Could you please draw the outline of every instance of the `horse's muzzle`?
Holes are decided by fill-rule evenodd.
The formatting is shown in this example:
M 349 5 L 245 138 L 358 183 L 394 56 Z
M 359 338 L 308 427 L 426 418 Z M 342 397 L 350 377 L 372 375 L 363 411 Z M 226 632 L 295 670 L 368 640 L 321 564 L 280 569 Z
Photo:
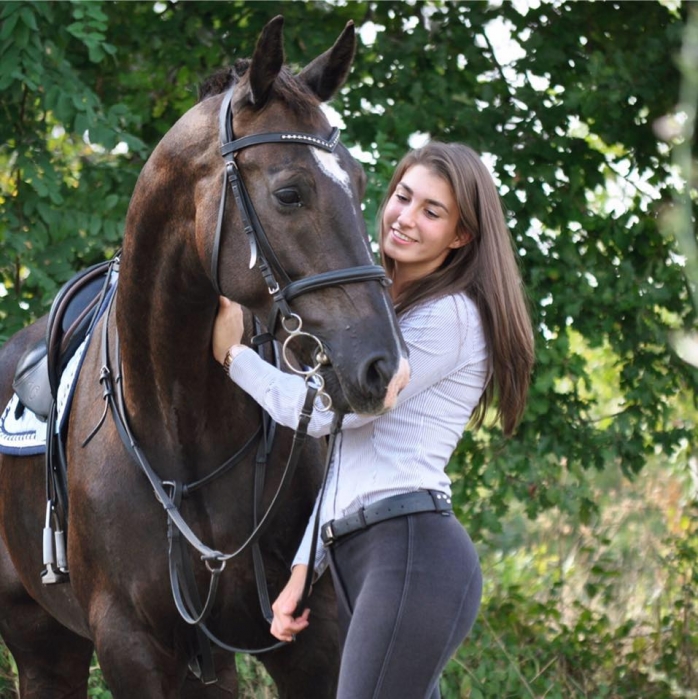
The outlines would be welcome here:
M 378 415 L 394 408 L 399 392 L 408 384 L 410 373 L 409 365 L 406 358 L 400 357 L 397 367 L 381 355 L 377 354 L 364 358 L 360 362 L 354 375 L 349 379 L 338 372 L 334 366 L 328 367 L 327 372 L 323 371 L 327 391 L 331 395 L 335 409 L 342 412 L 366 415 Z

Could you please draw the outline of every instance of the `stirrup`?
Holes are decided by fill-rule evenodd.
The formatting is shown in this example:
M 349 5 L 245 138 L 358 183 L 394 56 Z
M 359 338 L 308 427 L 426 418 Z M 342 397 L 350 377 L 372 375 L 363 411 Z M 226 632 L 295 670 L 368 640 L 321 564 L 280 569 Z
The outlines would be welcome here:
M 43 554 L 44 570 L 40 573 L 43 585 L 61 584 L 69 581 L 64 532 L 58 528 L 54 529 L 51 525 L 52 517 L 56 515 L 53 510 L 52 500 L 48 500 L 47 505 L 45 526 L 43 530 Z
M 41 573 L 41 579 L 43 584 L 46 585 L 61 584 L 69 582 L 69 575 L 67 571 L 63 571 L 55 567 L 53 563 L 48 563 L 45 568 Z

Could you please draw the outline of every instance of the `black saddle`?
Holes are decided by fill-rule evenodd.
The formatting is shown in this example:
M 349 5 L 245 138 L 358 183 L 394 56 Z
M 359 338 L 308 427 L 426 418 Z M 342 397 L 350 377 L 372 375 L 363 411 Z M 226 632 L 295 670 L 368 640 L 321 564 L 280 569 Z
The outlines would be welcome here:
M 92 266 L 77 274 L 62 287 L 54 300 L 49 314 L 46 336 L 30 347 L 21 357 L 15 370 L 13 388 L 20 401 L 20 411 L 25 406 L 45 422 L 56 398 L 61 375 L 70 359 L 85 338 L 96 319 L 96 314 L 109 287 L 111 270 L 119 258 L 115 258 Z

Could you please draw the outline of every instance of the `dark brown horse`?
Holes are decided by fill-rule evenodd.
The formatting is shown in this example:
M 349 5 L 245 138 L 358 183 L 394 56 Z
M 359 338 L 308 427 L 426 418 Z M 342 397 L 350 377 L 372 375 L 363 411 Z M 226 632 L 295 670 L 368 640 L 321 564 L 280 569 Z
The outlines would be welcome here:
M 197 648 L 195 628 L 182 619 L 173 600 L 168 571 L 167 515 L 142 469 L 124 445 L 111 412 L 95 432 L 105 405 L 100 373 L 105 363 L 105 339 L 114 383 L 123 387 L 123 406 L 133 438 L 162 482 L 188 484 L 204 478 L 248 441 L 260 425 L 260 410 L 224 374 L 211 355 L 211 334 L 219 291 L 267 319 L 275 297 L 284 316 L 290 310 L 302 319 L 303 330 L 323 344 L 322 374 L 336 408 L 366 413 L 380 413 L 404 352 L 392 307 L 370 257 L 360 206 L 365 177 L 344 146 L 331 143 L 332 130 L 320 107 L 343 83 L 351 65 L 356 38 L 350 24 L 332 47 L 295 76 L 283 66 L 282 19 L 277 17 L 265 27 L 253 56 L 210 84 L 201 101 L 177 122 L 154 151 L 138 181 L 128 213 L 115 304 L 94 329 L 72 404 L 66 443 L 69 500 L 68 543 L 69 583 L 42 585 L 42 534 L 46 504 L 43 457 L 3 456 L 0 465 L 0 633 L 17 662 L 22 698 L 85 697 L 90 659 L 95 649 L 106 680 L 115 698 L 228 697 L 238 694 L 234 655 L 213 647 L 218 684 L 203 685 L 187 669 Z M 284 697 L 333 697 L 338 659 L 332 592 L 324 575 L 311 595 L 311 627 L 296 642 L 259 656 Z M 235 552 L 253 531 L 254 448 L 239 464 L 184 498 L 178 511 L 195 536 L 214 551 Z M 272 600 L 285 582 L 321 477 L 325 443 L 308 440 L 290 489 L 260 541 Z M 260 610 L 250 551 L 230 559 L 220 578 L 206 627 L 225 644 L 256 649 L 274 642 Z M 15 335 L 0 353 L 0 402 L 6 406 L 12 394 L 11 382 L 18 358 L 46 332 L 45 319 Z M 227 166 L 237 166 L 263 240 L 245 231 L 238 201 L 232 194 L 220 205 Z M 268 462 L 262 510 L 270 504 L 288 456 L 293 432 L 279 428 Z M 205 599 L 215 561 L 202 562 L 200 552 L 187 547 L 201 599 Z M 221 158 L 221 130 L 236 139 L 281 132 L 290 138 L 246 141 Z M 314 341 L 304 335 L 297 347 L 301 359 L 312 366 Z M 250 247 L 272 270 L 272 281 L 250 266 Z M 284 297 L 284 287 L 303 279 L 310 285 Z M 279 326 L 273 329 L 282 340 L 286 331 Z

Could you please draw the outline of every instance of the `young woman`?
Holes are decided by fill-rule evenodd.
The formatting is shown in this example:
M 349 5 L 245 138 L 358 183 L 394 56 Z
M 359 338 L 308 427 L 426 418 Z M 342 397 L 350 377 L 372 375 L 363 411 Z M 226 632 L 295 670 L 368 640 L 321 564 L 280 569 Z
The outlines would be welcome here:
M 315 575 L 320 575 L 329 563 L 338 600 L 342 655 L 337 699 L 437 699 L 439 676 L 450 657 L 470 631 L 480 605 L 482 581 L 477 554 L 469 536 L 450 511 L 450 482 L 444 470 L 467 423 L 479 428 L 491 406 L 506 435 L 511 435 L 524 410 L 533 360 L 533 334 L 513 245 L 493 180 L 477 154 L 465 145 L 433 142 L 406 155 L 396 169 L 381 211 L 380 246 L 384 265 L 393 282 L 391 291 L 410 356 L 411 378 L 392 411 L 378 417 L 346 415 L 337 442 L 319 515 L 325 542 L 316 552 Z M 213 338 L 214 357 L 221 363 L 228 359 L 230 377 L 257 400 L 279 423 L 295 428 L 306 390 L 302 381 L 274 369 L 242 344 L 242 309 L 222 298 Z M 290 580 L 273 605 L 272 635 L 289 642 L 311 623 L 307 612 L 293 616 L 304 586 L 315 512 L 293 564 Z M 308 432 L 316 436 L 328 434 L 332 416 L 315 412 Z

